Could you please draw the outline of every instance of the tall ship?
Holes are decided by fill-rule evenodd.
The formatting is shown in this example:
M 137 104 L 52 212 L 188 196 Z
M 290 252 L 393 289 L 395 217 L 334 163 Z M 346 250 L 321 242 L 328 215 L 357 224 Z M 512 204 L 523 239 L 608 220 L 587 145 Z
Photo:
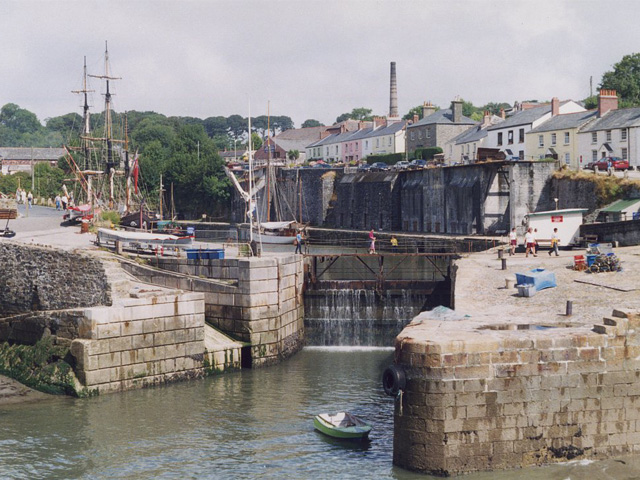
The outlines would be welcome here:
M 67 152 L 66 159 L 73 175 L 70 192 L 65 184 L 62 189 L 69 200 L 69 204 L 64 220 L 77 221 L 84 219 L 91 219 L 102 211 L 114 211 L 124 218 L 136 214 L 145 220 L 138 223 L 137 227 L 143 227 L 148 219 L 148 214 L 142 215 L 141 200 L 137 195 L 137 184 L 139 168 L 137 154 L 131 159 L 128 140 L 126 115 L 120 115 L 120 125 L 114 129 L 114 114 L 112 104 L 111 82 L 122 79 L 111 75 L 108 47 L 105 41 L 104 73 L 99 75 L 91 75 L 87 73 L 86 56 L 84 62 L 82 88 L 72 92 L 83 96 L 82 130 L 75 144 L 66 146 Z M 89 109 L 88 94 L 94 91 L 88 88 L 87 77 L 98 79 L 105 83 L 103 115 L 94 116 L 96 127 L 92 129 L 92 119 Z M 133 184 L 135 195 L 131 193 Z

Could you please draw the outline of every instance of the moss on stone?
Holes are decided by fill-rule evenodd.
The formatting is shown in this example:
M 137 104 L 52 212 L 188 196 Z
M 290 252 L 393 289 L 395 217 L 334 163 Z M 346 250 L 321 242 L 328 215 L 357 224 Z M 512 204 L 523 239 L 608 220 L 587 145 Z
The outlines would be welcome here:
M 12 345 L 5 342 L 0 344 L 0 373 L 16 380 L 34 389 L 51 394 L 63 394 L 79 396 L 75 386 L 75 378 L 71 364 L 66 361 L 69 356 L 69 348 L 65 346 L 54 345 L 51 337 L 44 337 L 34 345 Z

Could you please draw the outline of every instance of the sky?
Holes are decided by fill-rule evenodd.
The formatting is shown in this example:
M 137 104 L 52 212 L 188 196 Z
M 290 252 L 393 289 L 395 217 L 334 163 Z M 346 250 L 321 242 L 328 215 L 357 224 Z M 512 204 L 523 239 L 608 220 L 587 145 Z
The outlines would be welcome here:
M 561 99 L 582 100 L 590 94 L 590 76 L 595 92 L 604 72 L 610 71 L 623 56 L 640 51 L 637 21 L 640 16 L 640 2 L 633 0 L 336 0 L 160 0 L 0 0 L 0 106 L 12 102 L 35 113 L 43 123 L 47 118 L 81 110 L 81 99 L 70 91 L 81 88 L 84 55 L 90 74 L 103 74 L 105 44 L 108 40 L 111 74 L 122 79 L 113 82 L 115 111 L 153 111 L 167 115 L 200 117 L 239 115 L 288 115 L 298 128 L 307 118 L 331 125 L 340 114 L 362 107 L 373 109 L 373 114 L 388 115 L 390 61 L 397 63 L 398 101 L 400 115 L 427 100 L 445 109 L 456 96 L 480 106 L 489 102 Z M 90 79 L 93 111 L 102 110 L 104 86 L 96 79 Z

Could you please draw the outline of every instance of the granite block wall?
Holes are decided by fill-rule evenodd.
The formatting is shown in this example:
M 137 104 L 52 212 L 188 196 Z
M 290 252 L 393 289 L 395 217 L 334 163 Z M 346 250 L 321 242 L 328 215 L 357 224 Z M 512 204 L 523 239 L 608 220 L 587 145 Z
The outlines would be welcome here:
M 157 260 L 158 269 L 129 263 L 126 267 L 131 273 L 149 283 L 203 293 L 204 297 L 206 322 L 233 338 L 251 345 L 251 365 L 255 367 L 275 364 L 295 353 L 304 345 L 304 305 L 302 297 L 303 277 L 303 264 L 301 256 L 292 255 L 264 258 L 249 258 L 214 260 L 195 260 L 167 258 Z
M 396 400 L 394 423 L 394 463 L 404 468 L 444 476 L 449 476 L 484 470 L 507 469 L 577 459 L 598 459 L 640 451 L 640 312 L 616 310 L 596 326 L 532 329 L 525 325 L 506 330 L 504 325 L 492 325 L 477 321 L 420 321 L 420 316 L 396 338 L 395 363 L 405 369 L 407 376 L 406 388 Z
M 71 342 L 71 352 L 76 360 L 76 375 L 82 386 L 90 392 L 106 393 L 159 384 L 175 380 L 198 377 L 204 375 L 204 297 L 201 293 L 145 294 L 137 298 L 122 299 L 113 307 L 96 307 L 84 310 L 84 322 L 80 331 L 80 337 Z

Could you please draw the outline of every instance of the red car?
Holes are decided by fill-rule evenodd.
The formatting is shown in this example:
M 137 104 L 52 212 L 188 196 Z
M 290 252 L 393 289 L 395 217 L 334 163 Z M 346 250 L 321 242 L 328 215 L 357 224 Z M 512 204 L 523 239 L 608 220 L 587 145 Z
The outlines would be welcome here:
M 608 170 L 609 166 L 615 170 L 621 170 L 623 171 L 629 169 L 629 164 L 628 160 L 624 160 L 619 157 L 606 157 L 601 159 L 597 162 L 592 163 L 591 167 L 594 171 L 597 167 L 597 170 L 604 171 Z

